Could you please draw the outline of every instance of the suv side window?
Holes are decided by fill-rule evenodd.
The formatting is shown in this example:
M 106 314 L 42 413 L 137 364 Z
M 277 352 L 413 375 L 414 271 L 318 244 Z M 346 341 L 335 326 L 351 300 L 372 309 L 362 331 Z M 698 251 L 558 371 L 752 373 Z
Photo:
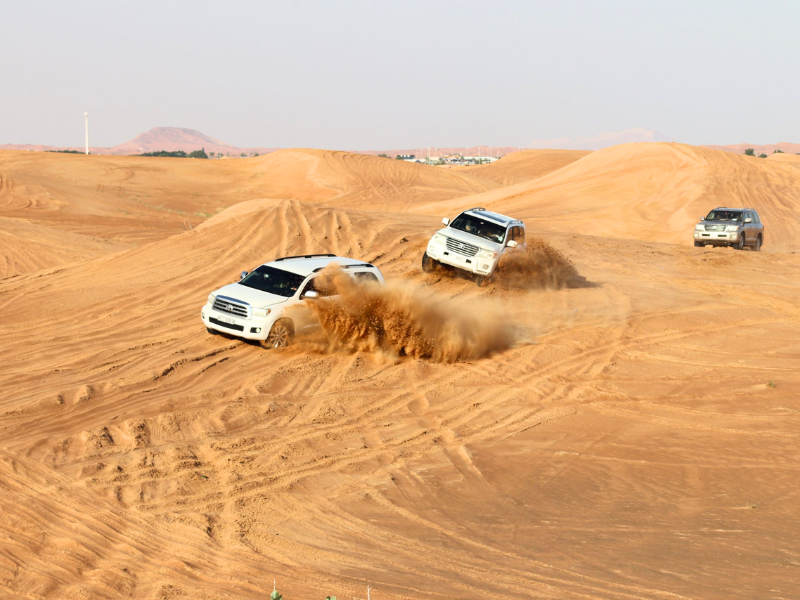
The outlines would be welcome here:
M 356 281 L 360 283 L 380 283 L 377 277 L 374 273 L 370 272 L 355 272 L 354 275 Z
M 516 241 L 520 245 L 524 244 L 525 240 L 525 236 L 524 229 L 518 226 L 515 226 L 510 228 L 506 243 L 509 241 Z
M 757 213 L 753 212 L 752 214 L 753 220 L 754 223 L 758 224 L 762 223 L 760 221 L 760 219 Z
M 308 281 L 300 297 L 302 297 L 309 291 L 316 291 L 319 295 L 321 297 L 331 296 L 334 295 L 334 291 L 330 288 L 323 285 L 319 285 L 319 276 L 316 276 Z

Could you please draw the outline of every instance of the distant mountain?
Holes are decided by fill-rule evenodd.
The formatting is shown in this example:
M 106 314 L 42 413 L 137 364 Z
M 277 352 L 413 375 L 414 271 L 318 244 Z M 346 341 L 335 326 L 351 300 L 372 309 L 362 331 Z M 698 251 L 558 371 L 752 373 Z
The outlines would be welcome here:
M 182 150 L 188 152 L 204 148 L 207 153 L 212 152 L 233 157 L 243 154 L 265 154 L 278 149 L 260 147 L 254 148 L 233 146 L 192 129 L 173 127 L 156 127 L 139 135 L 127 142 L 111 147 L 90 147 L 90 153 L 95 154 L 118 155 L 131 155 L 149 152 Z M 0 149 L 15 150 L 48 151 L 69 149 L 82 151 L 84 147 L 58 147 L 42 145 L 18 144 L 0 145 Z
M 536 149 L 560 149 L 583 150 L 597 150 L 621 144 L 637 142 L 671 142 L 675 140 L 652 130 L 639 127 L 616 132 L 606 132 L 590 137 L 581 136 L 573 140 L 567 137 L 548 140 L 535 140 L 528 144 L 527 148 Z
M 137 154 L 162 150 L 168 151 L 187 150 L 195 150 L 205 147 L 207 151 L 217 151 L 230 152 L 236 149 L 229 144 L 222 142 L 193 129 L 170 127 L 156 127 L 137 136 L 129 141 L 111 148 L 113 154 Z
M 775 144 L 761 144 L 763 145 L 745 143 L 728 145 L 705 145 L 704 148 L 716 149 L 739 154 L 743 154 L 746 149 L 753 148 L 755 155 L 764 154 L 770 155 L 777 150 L 790 154 L 796 154 L 800 153 L 800 144 L 796 143 L 782 142 Z

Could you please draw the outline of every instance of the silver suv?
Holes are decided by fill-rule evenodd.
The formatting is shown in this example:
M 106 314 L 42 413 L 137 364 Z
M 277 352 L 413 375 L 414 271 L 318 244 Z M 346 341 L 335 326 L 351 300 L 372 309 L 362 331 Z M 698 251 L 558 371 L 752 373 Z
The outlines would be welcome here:
M 756 210 L 751 208 L 727 208 L 721 207 L 713 210 L 696 225 L 694 233 L 694 247 L 702 247 L 706 245 L 719 246 L 731 246 L 741 250 L 748 246 L 755 251 L 760 251 L 764 241 L 764 227 Z

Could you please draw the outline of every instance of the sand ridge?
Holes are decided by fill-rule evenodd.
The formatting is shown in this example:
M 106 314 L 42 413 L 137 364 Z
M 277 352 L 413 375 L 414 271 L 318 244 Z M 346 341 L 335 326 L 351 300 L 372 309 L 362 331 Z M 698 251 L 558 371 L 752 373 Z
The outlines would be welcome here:
M 417 212 L 450 216 L 465 205 L 482 206 L 523 219 L 540 231 L 619 237 L 636 240 L 691 244 L 694 224 L 712 208 L 719 206 L 750 207 L 757 209 L 765 225 L 766 247 L 781 251 L 793 251 L 799 249 L 800 231 L 800 182 L 796 169 L 786 161 L 760 159 L 716 150 L 671 143 L 636 143 L 596 151 L 558 170 L 539 178 L 454 201 L 418 205 L 413 210 Z
M 286 598 L 366 597 L 366 584 L 374 586 L 373 598 L 459 598 L 486 594 L 506 598 L 711 598 L 792 597 L 796 584 L 792 559 L 799 551 L 795 529 L 800 337 L 800 258 L 793 252 L 705 249 L 630 234 L 601 215 L 615 198 L 628 226 L 674 207 L 701 207 L 690 191 L 716 189 L 793 214 L 793 164 L 724 162 L 711 151 L 636 147 L 596 152 L 537 180 L 481 192 L 529 216 L 552 210 L 554 218 L 528 221 L 529 233 L 563 254 L 590 285 L 560 289 L 479 288 L 468 279 L 421 272 L 419 258 L 445 207 L 472 202 L 476 179 L 440 179 L 434 167 L 407 168 L 321 151 L 279 157 L 281 169 L 249 159 L 226 171 L 200 160 L 177 166 L 100 156 L 78 164 L 57 159 L 23 184 L 53 190 L 24 206 L 25 194 L 6 195 L 3 219 L 25 219 L 50 231 L 115 230 L 123 246 L 98 254 L 79 247 L 59 265 L 31 264 L 31 270 L 0 280 L 0 488 L 0 594 L 12 597 L 264 598 L 276 577 Z M 207 334 L 198 317 L 208 292 L 277 256 L 327 251 L 374 262 L 391 282 L 443 299 L 451 312 L 468 315 L 490 304 L 519 332 L 521 342 L 487 357 L 450 363 L 347 348 L 270 351 L 235 339 Z M 136 190 L 187 213 L 217 202 L 224 210 L 190 230 L 174 229 L 183 216 L 147 208 L 126 230 L 114 210 Z M 118 195 L 94 191 L 84 201 L 71 187 L 91 189 L 104 168 Z M 560 218 L 551 188 L 564 190 L 573 219 Z M 222 193 L 209 199 L 195 186 L 213 179 Z M 777 234 L 788 248 L 797 243 L 789 223 Z M 138 163 L 153 171 L 150 189 Z M 377 208 L 368 205 L 368 189 L 375 189 Z M 769 187 L 736 185 L 737 177 Z
M 488 164 L 463 167 L 456 169 L 460 173 L 466 173 L 494 181 L 504 186 L 512 185 L 518 183 L 541 177 L 564 167 L 589 154 L 591 151 L 571 150 L 525 150 L 510 154 L 497 161 Z
M 222 161 L 136 157 L 91 156 L 13 151 L 0 152 L 0 218 L 16 219 L 3 228 L 8 240 L 0 249 L 0 277 L 13 276 L 39 268 L 67 264 L 79 256 L 63 247 L 73 240 L 86 257 L 112 253 L 126 247 L 147 243 L 196 227 L 210 217 L 242 201 L 264 198 L 287 198 L 351 207 L 366 206 L 400 211 L 421 201 L 448 199 L 489 190 L 499 185 L 492 181 L 378 157 L 320 150 L 283 150 L 260 157 Z M 26 244 L 20 221 L 27 223 L 26 231 L 35 231 L 40 251 Z

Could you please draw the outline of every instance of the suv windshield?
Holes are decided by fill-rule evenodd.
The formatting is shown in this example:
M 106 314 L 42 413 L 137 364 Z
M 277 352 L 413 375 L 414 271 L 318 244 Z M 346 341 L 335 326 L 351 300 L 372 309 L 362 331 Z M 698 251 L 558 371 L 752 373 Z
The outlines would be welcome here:
M 306 277 L 268 266 L 262 265 L 250 273 L 238 283 L 245 286 L 265 292 L 285 297 L 290 297 L 294 295 L 305 278 Z
M 714 210 L 709 213 L 705 220 L 708 221 L 731 221 L 742 222 L 742 211 L 722 210 Z
M 504 226 L 482 219 L 478 217 L 462 213 L 450 225 L 452 228 L 464 231 L 469 233 L 492 241 L 498 243 L 502 243 L 505 236 L 506 229 Z

